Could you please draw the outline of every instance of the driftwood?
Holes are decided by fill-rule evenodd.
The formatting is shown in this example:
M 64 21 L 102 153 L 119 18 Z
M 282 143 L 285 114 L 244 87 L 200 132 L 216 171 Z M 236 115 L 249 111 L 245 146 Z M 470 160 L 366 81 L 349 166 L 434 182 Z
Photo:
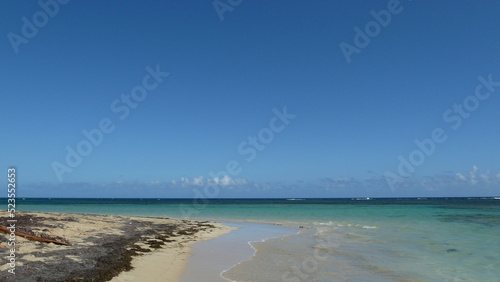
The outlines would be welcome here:
M 34 241 L 44 242 L 51 243 L 55 243 L 55 244 L 71 246 L 71 244 L 70 243 L 57 240 L 49 238 L 45 238 L 38 236 L 34 235 L 33 231 L 32 234 L 33 232 L 33 235 L 28 234 L 16 231 L 14 234 L 17 236 L 23 237 L 29 240 Z M 0 225 L 0 232 L 7 234 L 11 234 L 11 230 L 4 226 Z

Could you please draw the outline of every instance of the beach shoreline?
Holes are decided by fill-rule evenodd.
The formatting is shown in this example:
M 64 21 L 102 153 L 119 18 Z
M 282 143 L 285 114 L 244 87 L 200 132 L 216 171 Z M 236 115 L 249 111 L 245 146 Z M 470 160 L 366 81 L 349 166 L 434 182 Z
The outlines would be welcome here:
M 63 213 L 31 212 L 17 212 L 16 217 L 16 230 L 30 233 L 32 237 L 49 238 L 67 242 L 71 245 L 66 245 L 27 240 L 19 235 L 15 236 L 15 274 L 8 273 L 9 265 L 7 259 L 0 266 L 0 279 L 7 281 L 62 281 L 66 280 L 121 281 L 178 281 L 184 270 L 192 244 L 218 237 L 235 229 L 216 222 L 171 219 L 162 217 L 151 217 Z M 11 248 L 8 234 L 0 234 L 0 252 L 3 257 L 8 257 Z M 8 213 L 3 210 L 0 214 L 0 225 L 7 226 Z
M 186 270 L 181 277 L 181 281 L 248 281 L 239 279 L 239 276 L 230 277 L 226 277 L 225 273 L 243 263 L 253 260 L 258 250 L 254 247 L 254 243 L 265 242 L 271 239 L 282 238 L 292 235 L 297 234 L 301 229 L 295 227 L 281 226 L 276 224 L 233 221 L 222 221 L 223 224 L 238 229 L 211 240 L 197 243 L 191 249 L 190 256 L 186 266 Z

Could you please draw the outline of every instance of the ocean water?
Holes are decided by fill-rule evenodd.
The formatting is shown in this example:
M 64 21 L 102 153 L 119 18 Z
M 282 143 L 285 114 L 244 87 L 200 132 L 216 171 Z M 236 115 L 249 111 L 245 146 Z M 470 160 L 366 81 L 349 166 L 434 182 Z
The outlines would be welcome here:
M 24 211 L 35 211 L 113 214 L 205 219 L 236 222 L 241 225 L 239 232 L 252 235 L 243 240 L 252 241 L 251 245 L 240 243 L 242 256 L 235 256 L 232 263 L 218 264 L 223 269 L 212 269 L 222 281 L 416 281 L 500 281 L 500 198 L 417 198 L 411 199 L 212 199 L 202 202 L 189 199 L 18 199 L 18 209 Z M 274 228 L 290 228 L 278 236 L 265 237 Z M 252 233 L 256 228 L 254 223 L 264 224 L 270 229 Z M 229 234 L 221 236 L 219 240 L 224 240 L 224 236 L 243 237 Z M 252 255 L 246 253 L 250 247 Z

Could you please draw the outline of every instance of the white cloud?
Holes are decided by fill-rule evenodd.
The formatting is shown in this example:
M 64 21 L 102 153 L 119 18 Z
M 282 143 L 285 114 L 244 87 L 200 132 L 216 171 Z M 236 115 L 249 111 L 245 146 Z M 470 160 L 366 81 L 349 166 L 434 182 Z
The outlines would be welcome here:
M 189 185 L 189 179 L 187 178 L 182 177 L 179 182 L 181 186 L 185 186 Z
M 197 186 L 201 186 L 204 185 L 204 181 L 203 176 L 201 176 L 197 178 L 193 178 L 192 180 L 192 184 Z
M 499 173 L 495 175 L 491 175 L 491 171 L 489 170 L 488 170 L 484 173 L 480 173 L 479 170 L 480 170 L 477 166 L 473 166 L 472 170 L 468 173 L 468 177 L 461 173 L 456 173 L 456 177 L 459 181 L 454 184 L 461 185 L 488 185 L 499 184 L 500 180 L 500 173 Z
M 244 179 L 240 178 L 238 179 L 234 179 L 229 176 L 225 176 L 221 178 L 214 178 L 209 180 L 212 181 L 219 185 L 224 186 L 239 186 L 244 185 L 249 183 Z
M 490 183 L 491 181 L 489 176 L 490 172 L 490 170 L 489 170 L 487 171 L 486 172 L 486 173 L 480 175 L 481 180 L 487 183 Z
M 215 184 L 224 187 L 240 186 L 248 184 L 247 180 L 240 178 L 232 178 L 229 176 L 218 177 L 212 178 L 205 178 L 202 176 L 198 176 L 200 177 L 188 178 L 182 177 L 179 181 L 173 180 L 169 181 L 174 185 L 179 184 L 184 187 L 189 186 L 203 186 L 209 184 Z
M 465 176 L 460 173 L 457 173 L 456 175 L 458 179 L 460 179 L 462 181 L 466 181 L 467 179 Z
M 473 168 L 473 169 L 470 173 L 470 183 L 473 185 L 477 184 L 478 181 L 476 179 L 476 174 L 479 170 L 479 168 L 474 165 Z

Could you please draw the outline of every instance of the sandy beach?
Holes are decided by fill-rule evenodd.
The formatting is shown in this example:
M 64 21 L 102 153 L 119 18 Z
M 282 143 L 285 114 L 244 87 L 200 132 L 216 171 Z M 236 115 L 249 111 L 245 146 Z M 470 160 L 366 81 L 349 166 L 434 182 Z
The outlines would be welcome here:
M 30 240 L 16 235 L 15 242 L 16 267 L 14 275 L 6 271 L 10 268 L 6 256 L 10 254 L 9 238 L 7 234 L 0 234 L 1 253 L 4 261 L 0 267 L 0 280 L 5 281 L 86 281 L 178 281 L 185 267 L 191 245 L 197 242 L 212 239 L 236 229 L 216 222 L 176 220 L 158 217 L 142 217 L 107 215 L 66 214 L 62 213 L 18 212 L 16 216 L 18 230 L 28 230 L 30 234 L 71 244 L 65 245 Z M 7 211 L 0 212 L 0 222 L 7 226 Z

